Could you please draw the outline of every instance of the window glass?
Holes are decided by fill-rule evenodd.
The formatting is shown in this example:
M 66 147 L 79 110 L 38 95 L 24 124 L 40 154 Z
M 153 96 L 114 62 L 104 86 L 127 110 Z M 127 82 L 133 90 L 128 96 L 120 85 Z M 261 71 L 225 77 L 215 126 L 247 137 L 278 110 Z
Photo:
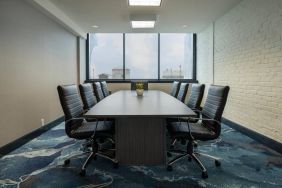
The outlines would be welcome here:
M 168 34 L 160 34 L 160 78 L 163 79 L 192 79 L 193 67 L 193 34 L 187 33 L 189 34 L 170 33 Z
M 125 73 L 126 71 L 125 78 L 128 79 L 157 79 L 158 77 L 158 34 L 137 34 L 133 33 L 135 34 L 126 34 L 125 37 L 125 66 L 126 68 Z
M 89 79 L 123 79 L 123 34 L 116 34 L 100 33 L 98 34 L 89 34 L 89 56 L 90 54 L 89 61 Z
M 124 79 L 123 73 L 125 73 L 125 79 L 158 79 L 158 72 L 160 73 L 160 79 L 193 79 L 193 34 L 189 33 L 160 33 L 160 41 L 157 33 L 126 33 L 124 36 L 122 33 L 89 33 L 89 79 Z M 158 56 L 160 59 L 160 70 L 158 71 Z M 123 70 L 123 61 L 125 61 L 125 70 Z M 123 40 L 125 40 L 125 43 L 123 47 Z M 159 41 L 160 46 L 157 45 Z M 123 53 L 125 50 L 125 57 Z

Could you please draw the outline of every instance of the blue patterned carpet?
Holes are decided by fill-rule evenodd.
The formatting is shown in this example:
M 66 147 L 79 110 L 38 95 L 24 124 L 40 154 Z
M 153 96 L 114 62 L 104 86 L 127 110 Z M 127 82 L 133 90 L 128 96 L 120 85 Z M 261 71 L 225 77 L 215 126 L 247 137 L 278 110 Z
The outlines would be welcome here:
M 165 167 L 161 166 L 147 167 L 149 166 L 120 166 L 119 169 L 113 169 L 111 163 L 100 158 L 89 165 L 86 177 L 80 177 L 78 174 L 81 165 L 85 159 L 84 156 L 74 159 L 68 167 L 63 167 L 62 164 L 65 158 L 80 153 L 82 142 L 78 142 L 68 138 L 65 134 L 64 129 L 64 123 L 45 133 L 16 150 L 0 159 L 0 187 L 9 187 L 32 188 L 34 187 L 47 188 L 67 187 L 65 188 L 78 187 L 82 188 L 99 187 L 140 188 L 166 188 L 171 187 L 175 188 L 198 187 L 220 187 L 225 188 L 232 187 L 250 187 L 254 188 L 259 187 L 265 188 L 270 187 L 282 187 L 282 155 L 277 153 L 242 134 L 228 127 L 223 125 L 222 130 L 221 138 L 216 141 L 199 143 L 199 150 L 221 158 L 222 165 L 218 168 L 214 166 L 214 162 L 201 157 L 203 162 L 208 170 L 209 175 L 208 179 L 202 180 L 199 168 L 195 163 L 184 160 L 177 162 L 172 172 L 167 172 Z

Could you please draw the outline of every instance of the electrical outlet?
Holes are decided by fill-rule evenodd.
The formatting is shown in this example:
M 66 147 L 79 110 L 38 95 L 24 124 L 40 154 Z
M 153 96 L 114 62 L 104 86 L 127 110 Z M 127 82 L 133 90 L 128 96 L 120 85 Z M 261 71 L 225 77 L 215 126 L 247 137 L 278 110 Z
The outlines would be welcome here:
M 44 126 L 45 125 L 45 121 L 42 117 L 41 122 L 41 126 Z

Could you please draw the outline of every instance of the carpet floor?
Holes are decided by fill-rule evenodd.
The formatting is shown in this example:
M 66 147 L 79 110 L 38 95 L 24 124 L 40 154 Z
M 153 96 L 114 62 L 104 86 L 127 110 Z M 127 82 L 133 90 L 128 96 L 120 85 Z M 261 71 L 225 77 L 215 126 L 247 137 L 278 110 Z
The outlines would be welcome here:
M 84 178 L 78 175 L 81 166 L 84 161 L 86 156 L 73 159 L 68 167 L 62 167 L 64 159 L 76 154 L 81 153 L 83 142 L 74 140 L 67 137 L 64 131 L 64 124 L 62 123 L 48 131 L 5 156 L 0 159 L 0 187 L 10 188 L 14 187 L 25 188 L 70 188 L 74 187 L 85 188 L 95 187 L 132 188 L 176 188 L 201 187 L 242 188 L 246 187 L 257 188 L 275 188 L 282 187 L 282 155 L 262 145 L 254 140 L 223 124 L 220 138 L 211 142 L 199 142 L 198 151 L 206 153 L 221 158 L 221 167 L 215 167 L 214 162 L 205 158 L 200 158 L 208 170 L 209 179 L 202 179 L 199 167 L 193 162 L 189 162 L 185 159 L 177 162 L 174 166 L 173 171 L 167 172 L 165 166 L 130 166 L 122 165 L 117 169 L 113 169 L 112 164 L 110 162 L 98 157 L 96 161 L 92 161 L 87 170 L 87 174 Z M 186 147 L 180 144 L 176 147 Z

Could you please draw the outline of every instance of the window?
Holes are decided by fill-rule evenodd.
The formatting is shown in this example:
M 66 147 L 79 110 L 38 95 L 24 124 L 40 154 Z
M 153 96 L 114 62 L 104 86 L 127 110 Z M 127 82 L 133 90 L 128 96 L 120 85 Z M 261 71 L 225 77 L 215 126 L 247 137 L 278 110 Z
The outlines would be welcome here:
M 88 36 L 88 55 L 89 63 L 87 67 L 88 74 L 86 79 L 111 80 L 127 80 L 136 79 L 159 80 L 180 80 L 195 79 L 194 56 L 193 50 L 195 47 L 194 42 L 194 35 L 190 33 L 124 33 L 90 33 Z
M 125 39 L 125 63 L 126 71 L 125 78 L 128 79 L 158 79 L 158 35 L 156 34 L 126 34 Z
M 193 77 L 193 34 L 180 34 L 176 33 L 178 34 L 160 34 L 160 79 L 192 79 Z
M 89 79 L 123 79 L 123 34 L 91 34 L 89 37 Z

